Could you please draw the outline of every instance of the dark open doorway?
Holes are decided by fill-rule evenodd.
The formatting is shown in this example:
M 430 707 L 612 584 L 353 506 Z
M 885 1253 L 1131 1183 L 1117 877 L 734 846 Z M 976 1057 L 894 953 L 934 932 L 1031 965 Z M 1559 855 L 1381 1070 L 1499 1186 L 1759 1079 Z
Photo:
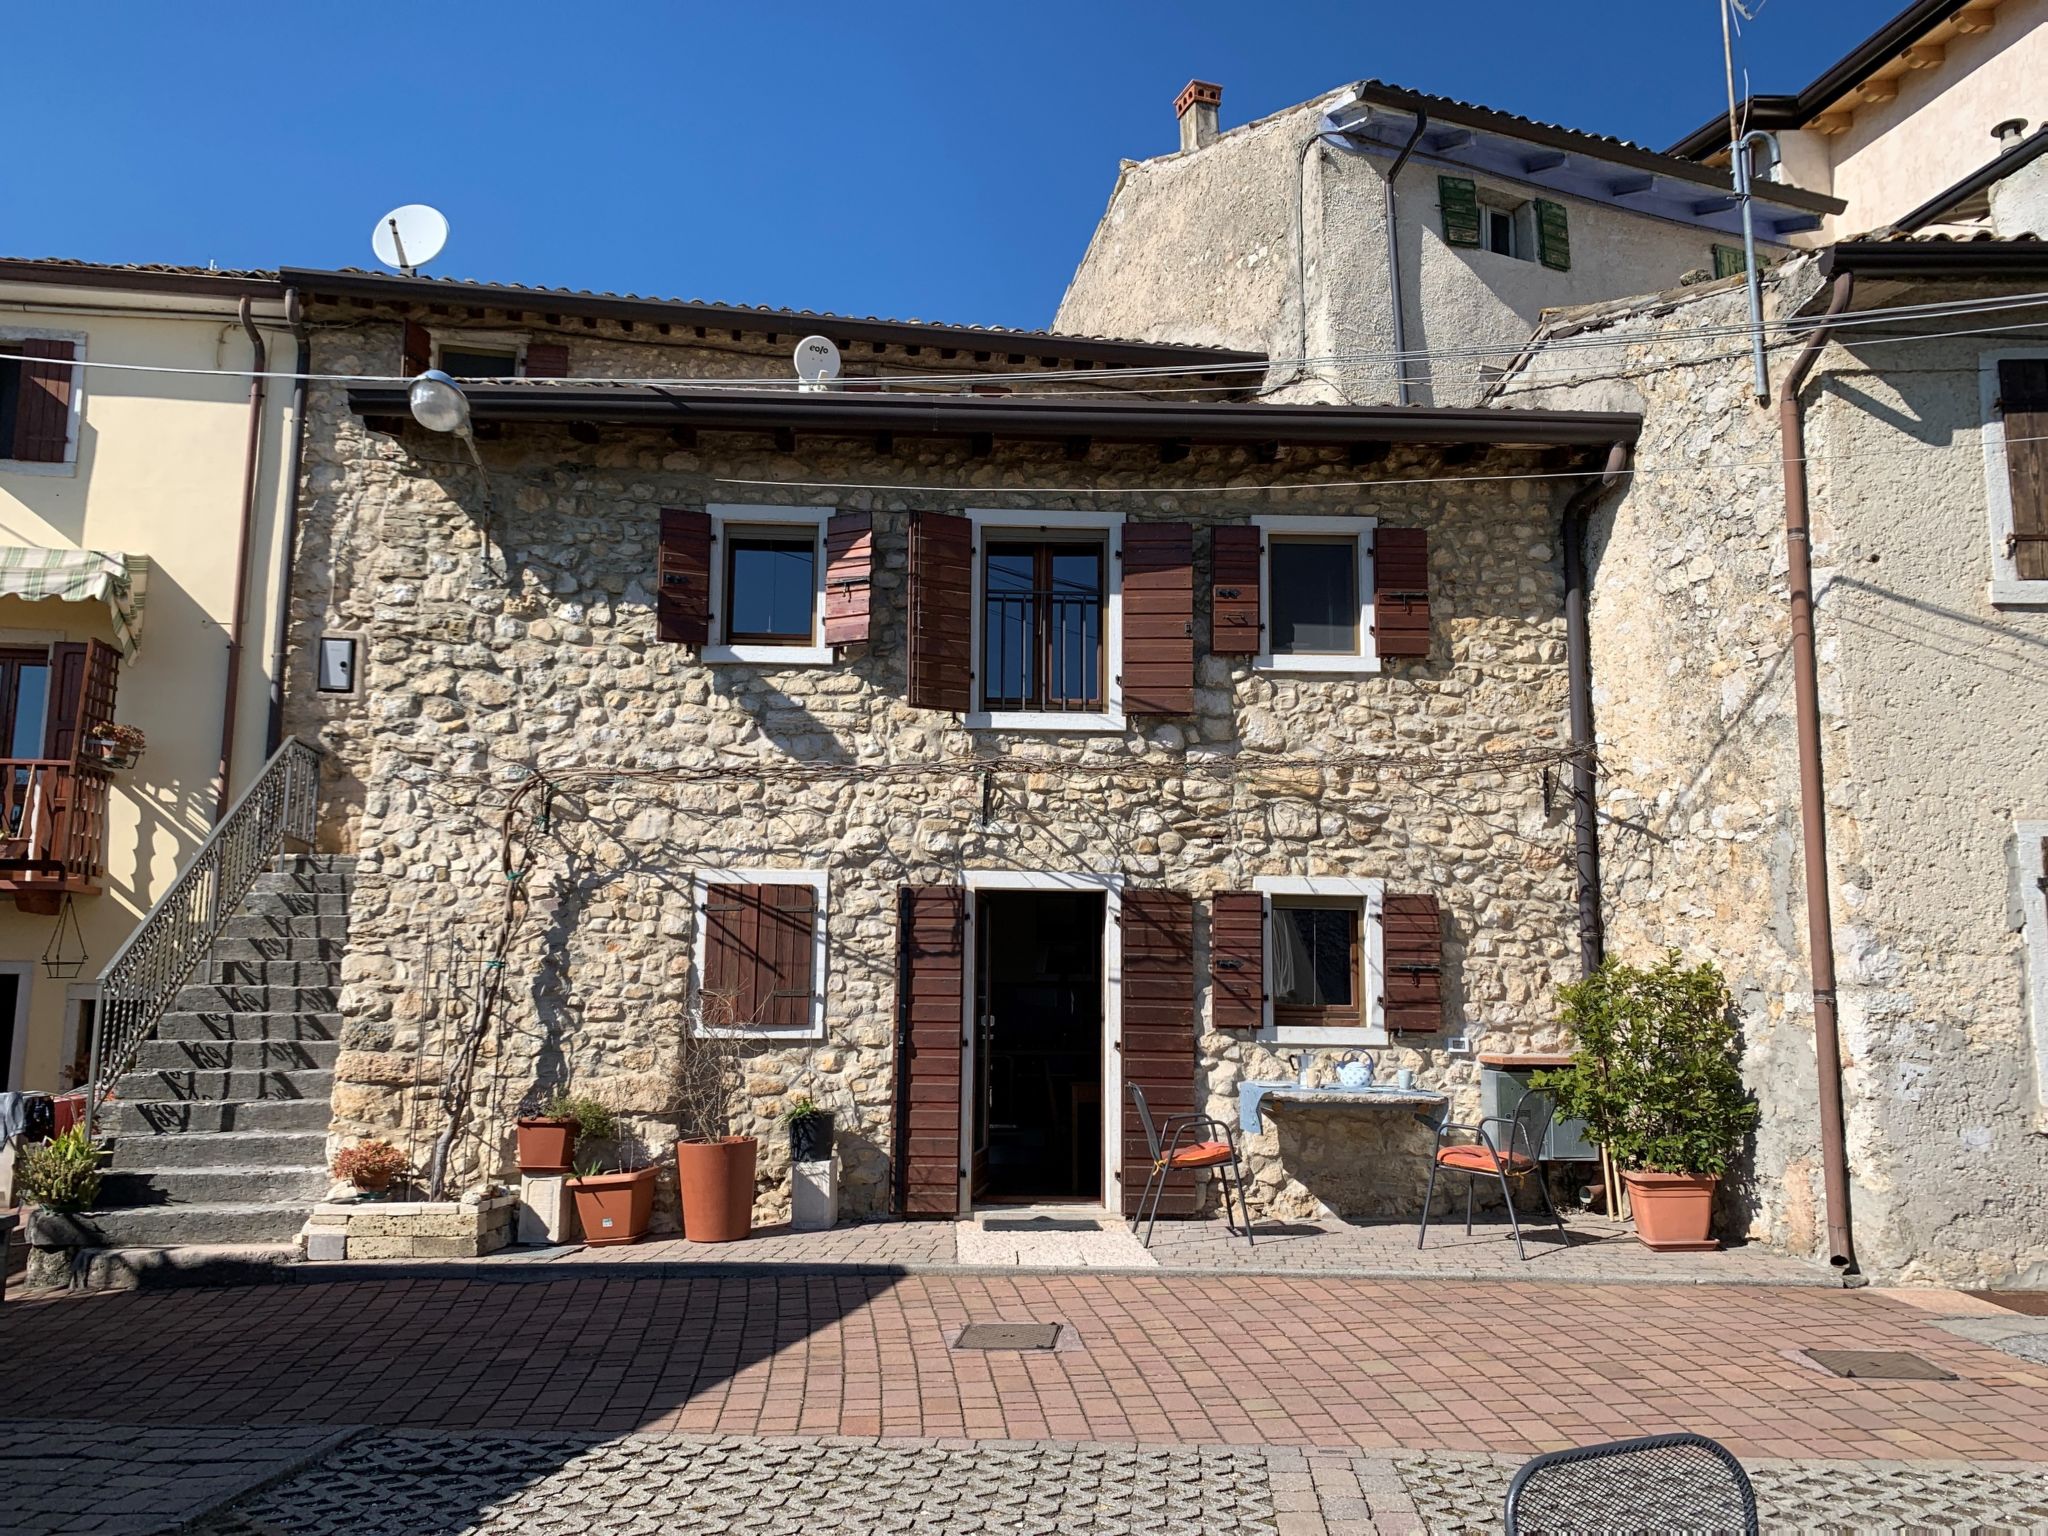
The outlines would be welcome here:
M 1104 898 L 1100 893 L 984 891 L 976 902 L 976 1044 L 973 1086 L 973 1194 L 978 1201 L 1101 1200 Z

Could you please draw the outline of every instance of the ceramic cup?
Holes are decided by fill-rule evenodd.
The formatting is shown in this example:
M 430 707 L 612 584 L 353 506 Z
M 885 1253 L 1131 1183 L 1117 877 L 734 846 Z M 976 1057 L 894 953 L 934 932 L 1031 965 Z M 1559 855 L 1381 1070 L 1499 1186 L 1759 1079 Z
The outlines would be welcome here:
M 1395 1087 L 1402 1091 L 1407 1091 L 1412 1089 L 1414 1085 L 1414 1073 L 1412 1069 L 1402 1068 L 1395 1073 Z

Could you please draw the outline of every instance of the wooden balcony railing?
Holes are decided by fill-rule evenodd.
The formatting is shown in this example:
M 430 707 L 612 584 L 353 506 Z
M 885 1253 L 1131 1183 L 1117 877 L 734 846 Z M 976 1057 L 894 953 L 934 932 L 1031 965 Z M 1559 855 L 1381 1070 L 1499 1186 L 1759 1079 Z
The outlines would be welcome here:
M 103 876 L 108 780 L 106 771 L 89 765 L 76 766 L 68 759 L 0 759 L 0 893 L 95 893 Z

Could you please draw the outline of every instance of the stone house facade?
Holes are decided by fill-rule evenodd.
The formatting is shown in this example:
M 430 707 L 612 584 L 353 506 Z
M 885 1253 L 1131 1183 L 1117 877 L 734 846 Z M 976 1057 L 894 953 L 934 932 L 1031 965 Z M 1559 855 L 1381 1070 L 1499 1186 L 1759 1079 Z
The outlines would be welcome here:
M 1181 339 L 1265 350 L 1275 362 L 1265 386 L 1275 397 L 1459 405 L 1477 401 L 1491 372 L 1506 364 L 1544 311 L 1673 286 L 1689 273 L 1740 270 L 1741 218 L 1723 171 L 1626 143 L 1376 81 L 1360 81 L 1322 99 L 1218 132 L 1219 88 L 1195 81 L 1180 98 L 1181 149 L 1124 165 L 1054 321 L 1060 329 Z M 1765 257 L 1777 257 L 1839 204 L 1825 196 L 1769 183 L 1759 185 L 1756 232 Z
M 483 461 L 403 420 L 403 385 L 316 385 L 310 399 L 286 721 L 334 757 L 325 840 L 357 856 L 332 1133 L 391 1136 L 418 1153 L 438 1129 L 443 1076 L 490 959 L 503 958 L 505 1003 L 486 1040 L 455 1169 L 465 1185 L 508 1176 L 511 1117 L 557 1084 L 603 1097 L 657 1162 L 682 1123 L 690 1043 L 708 1030 L 740 1040 L 730 1124 L 762 1139 L 758 1215 L 787 1210 L 786 1145 L 775 1118 L 799 1094 L 837 1112 L 845 1212 L 943 1214 L 980 1198 L 1061 1196 L 1127 1206 L 1143 1173 L 1127 1087 L 1236 1122 L 1240 1081 L 1292 1077 L 1305 1050 L 1322 1078 L 1361 1051 L 1474 1109 L 1478 1050 L 1554 1046 L 1552 988 L 1578 969 L 1559 527 L 1563 499 L 1635 426 L 1628 415 L 1285 407 L 1119 388 L 1115 343 L 901 326 L 873 346 L 834 318 L 734 311 L 701 328 L 677 308 L 416 280 L 286 273 L 306 294 L 318 373 L 408 377 L 423 328 L 512 335 L 560 378 L 469 387 Z M 1404 1111 L 1283 1106 L 1247 1142 L 1257 1212 L 1413 1213 L 1427 1140 Z M 873 367 L 958 381 L 945 389 L 789 388 L 788 342 L 813 328 Z M 356 687 L 324 692 L 317 662 L 328 643 L 357 647 Z M 750 389 L 579 384 L 592 377 L 746 380 Z M 498 947 L 507 868 L 529 859 Z M 665 1173 L 656 1225 L 675 1220 Z
M 2022 331 L 1988 335 L 2040 311 L 1871 321 L 1872 308 L 2036 293 L 2048 268 L 2039 240 L 1845 243 L 1771 273 L 1768 318 L 1817 315 L 1849 280 L 1845 323 L 1824 346 L 1801 395 L 1811 500 L 1822 768 L 1853 1255 L 1865 1271 L 1916 1283 L 2039 1285 L 2048 1275 L 2048 912 L 2042 898 L 2048 806 L 2036 718 L 2047 567 L 2030 540 L 2048 531 L 2031 423 L 2048 421 L 2048 354 Z M 1640 960 L 1672 944 L 1725 966 L 1743 1014 L 1748 1074 L 1764 1108 L 1748 1195 L 1754 1233 L 1795 1252 L 1828 1253 L 1815 1042 L 1787 581 L 1786 498 L 1777 412 L 1755 405 L 1747 351 L 1713 339 L 1711 327 L 1743 325 L 1744 295 L 1733 281 L 1554 315 L 1529 350 L 1530 372 L 1502 381 L 1501 402 L 1638 411 L 1645 421 L 1633 477 L 1589 541 L 1590 611 L 1607 927 L 1612 952 Z M 1777 402 L 1794 347 L 1773 342 L 1770 389 Z

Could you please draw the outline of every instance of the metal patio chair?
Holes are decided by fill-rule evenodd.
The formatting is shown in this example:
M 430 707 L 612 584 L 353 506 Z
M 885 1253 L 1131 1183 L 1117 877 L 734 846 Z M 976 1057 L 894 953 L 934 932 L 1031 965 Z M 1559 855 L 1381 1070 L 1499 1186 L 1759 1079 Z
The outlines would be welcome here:
M 1187 1114 L 1165 1116 L 1156 1125 L 1142 1089 L 1134 1083 L 1128 1087 L 1148 1146 L 1151 1170 L 1131 1223 L 1134 1233 L 1142 1222 L 1146 1227 L 1142 1241 L 1148 1249 L 1167 1182 L 1171 1173 L 1213 1169 L 1222 1185 L 1225 1227 L 1234 1235 L 1240 1230 L 1230 1223 L 1230 1200 L 1233 1184 L 1248 1246 L 1253 1245 L 1251 1221 L 1234 1133 L 1221 1121 L 1205 1115 Z M 1146 1215 L 1146 1201 L 1151 1205 L 1149 1224 Z
M 1447 1109 L 1443 1121 L 1423 1121 L 1437 1132 L 1417 1247 L 1424 1247 L 1439 1173 L 1460 1173 L 1466 1177 L 1466 1233 L 1472 1233 L 1473 1185 L 1481 1177 L 1499 1181 L 1520 1259 L 1528 1260 L 1511 1184 L 1533 1175 L 1544 1211 L 1557 1226 L 1561 1243 L 1569 1244 L 1562 1221 L 1549 1196 L 1539 1155 L 1554 1111 L 1554 1097 L 1539 1089 L 1526 1092 L 1511 1117 L 1489 1116 L 1472 1125 L 1450 1122 Z M 1471 1142 L 1446 1144 L 1446 1132 L 1466 1132 L 1477 1138 Z M 1505 1128 L 1499 1143 L 1490 1128 Z
M 1516 1472 L 1507 1494 L 1505 1527 L 1510 1536 L 1545 1536 L 1568 1532 L 1618 1532 L 1758 1533 L 1755 1493 L 1741 1465 L 1726 1448 L 1703 1435 L 1676 1433 L 1549 1452 L 1529 1460 Z

